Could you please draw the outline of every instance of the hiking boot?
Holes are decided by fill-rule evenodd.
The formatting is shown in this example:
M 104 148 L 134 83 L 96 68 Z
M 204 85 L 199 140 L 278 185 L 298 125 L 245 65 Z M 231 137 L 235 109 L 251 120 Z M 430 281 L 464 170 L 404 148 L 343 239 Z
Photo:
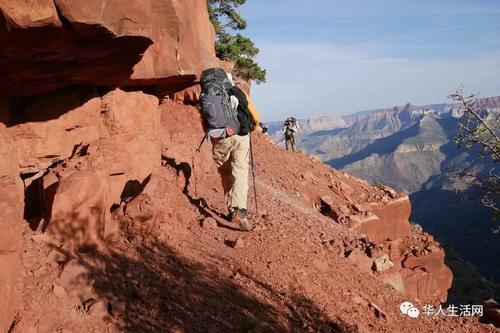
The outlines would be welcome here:
M 242 231 L 251 231 L 251 225 L 249 221 L 248 222 L 247 211 L 246 209 L 239 209 L 232 212 L 232 218 L 231 222 L 232 222 Z
M 231 207 L 228 212 L 227 214 L 223 214 L 222 217 L 227 221 L 232 223 L 234 219 L 235 219 L 238 212 L 238 208 L 235 208 Z
M 233 222 L 232 221 L 234 217 L 235 213 L 236 212 L 230 211 L 226 214 L 220 214 L 219 216 L 223 218 L 225 220 L 229 222 Z

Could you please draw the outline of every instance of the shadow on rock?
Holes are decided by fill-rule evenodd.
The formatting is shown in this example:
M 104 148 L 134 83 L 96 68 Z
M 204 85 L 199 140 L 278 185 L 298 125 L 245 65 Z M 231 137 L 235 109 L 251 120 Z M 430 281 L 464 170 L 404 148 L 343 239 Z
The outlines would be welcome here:
M 288 297 L 269 286 L 254 279 L 251 275 L 233 271 L 219 267 L 216 259 L 200 252 L 195 259 L 188 258 L 175 251 L 171 246 L 150 236 L 141 243 L 134 245 L 123 238 L 104 251 L 94 251 L 78 254 L 76 258 L 66 261 L 56 285 L 62 286 L 60 294 L 78 298 L 79 308 L 89 313 L 106 312 L 101 317 L 112 322 L 119 331 L 130 332 L 331 332 L 355 332 L 339 320 L 330 321 L 311 301 L 295 295 Z M 66 258 L 72 258 L 71 254 L 66 253 Z

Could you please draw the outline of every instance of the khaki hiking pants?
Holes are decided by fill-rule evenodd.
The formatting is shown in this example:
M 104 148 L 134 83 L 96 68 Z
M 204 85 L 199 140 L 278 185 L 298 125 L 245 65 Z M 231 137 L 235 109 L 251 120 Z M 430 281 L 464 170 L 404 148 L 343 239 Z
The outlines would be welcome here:
M 234 135 L 223 139 L 216 139 L 212 140 L 213 150 L 213 158 L 218 167 L 218 171 L 222 179 L 222 184 L 227 204 L 230 211 L 235 208 L 242 209 L 247 209 L 248 187 L 250 144 L 250 139 L 249 135 L 242 136 Z
M 293 137 L 285 141 L 286 149 L 287 151 L 291 151 L 295 152 L 296 150 L 296 141 L 295 137 Z

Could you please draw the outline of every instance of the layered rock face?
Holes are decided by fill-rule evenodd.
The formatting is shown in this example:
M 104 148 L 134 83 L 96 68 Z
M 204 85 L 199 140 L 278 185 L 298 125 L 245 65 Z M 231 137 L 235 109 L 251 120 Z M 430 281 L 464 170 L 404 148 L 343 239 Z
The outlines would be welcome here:
M 354 261 L 360 268 L 372 273 L 397 290 L 425 303 L 434 304 L 445 302 L 447 298 L 447 291 L 451 287 L 453 275 L 451 271 L 444 263 L 445 252 L 430 234 L 424 233 L 418 225 L 410 225 L 409 220 L 411 206 L 408 196 L 400 194 L 387 187 L 376 192 L 375 196 L 365 202 L 360 202 L 352 197 L 354 191 L 346 184 L 337 185 L 333 187 L 339 189 L 351 202 L 347 204 L 340 204 L 327 197 L 320 197 L 320 211 L 337 222 L 357 232 L 358 236 L 345 238 L 343 242 L 343 252 L 346 257 Z
M 108 251 L 110 246 L 120 241 L 138 245 L 160 222 L 184 219 L 178 201 L 169 202 L 170 197 L 182 194 L 188 202 L 199 202 L 198 209 L 205 207 L 201 198 L 212 198 L 217 175 L 208 148 L 198 155 L 193 151 L 203 133 L 197 109 L 185 104 L 196 104 L 199 91 L 192 85 L 201 70 L 218 64 L 213 51 L 214 33 L 209 21 L 205 2 L 197 0 L 93 0 L 84 2 L 73 0 L 0 0 L 0 71 L 3 75 L 0 85 L 0 151 L 3 157 L 0 161 L 0 268 L 0 332 L 6 332 L 13 321 L 18 303 L 20 238 L 24 219 L 30 225 L 34 240 L 48 244 L 65 255 L 54 254 L 55 262 L 64 266 L 51 290 L 57 297 L 75 296 L 81 304 L 94 297 L 92 289 L 96 280 L 80 281 L 77 287 L 70 281 L 92 275 L 81 258 L 92 260 L 92 254 Z M 412 297 L 428 302 L 444 301 L 452 276 L 443 261 L 443 252 L 429 235 L 411 229 L 408 220 L 410 207 L 407 199 L 389 189 L 375 190 L 366 183 L 335 171 L 312 160 L 311 164 L 324 174 L 319 178 L 302 169 L 295 179 L 299 179 L 302 204 L 321 217 L 312 207 L 354 232 L 341 245 L 341 253 Z M 282 165 L 293 165 L 294 155 L 278 154 L 274 146 L 266 142 L 258 153 L 283 159 Z M 271 164 L 265 181 L 278 187 L 285 176 Z M 139 86 L 146 86 L 148 91 L 163 92 L 157 96 L 138 91 Z
M 0 45 L 9 45 L 0 49 L 0 69 L 3 79 L 0 85 L 0 91 L 16 95 L 34 95 L 70 85 L 91 85 L 107 86 L 157 84 L 163 83 L 173 90 L 189 86 L 202 69 L 217 64 L 213 48 L 214 32 L 209 20 L 205 2 L 196 0 L 183 1 L 179 0 L 128 1 L 124 0 L 95 0 L 82 2 L 75 0 L 55 0 L 23 1 L 3 0 L 0 5 L 3 14 L 0 18 Z
M 127 184 L 139 184 L 139 189 L 145 180 L 155 176 L 155 172 L 161 165 L 161 143 L 159 139 L 159 126 L 160 116 L 157 98 L 140 92 L 126 92 L 116 89 L 101 96 L 87 89 L 75 89 L 64 93 L 64 98 L 60 92 L 36 98 L 26 110 L 27 121 L 7 128 L 3 125 L 0 129 L 2 155 L 1 168 L 2 215 L 0 241 L 0 260 L 2 267 L 0 274 L 0 310 L 2 321 L 1 332 L 10 324 L 14 310 L 16 278 L 19 262 L 20 232 L 22 228 L 23 213 L 33 230 L 39 230 L 47 242 L 70 253 L 76 253 L 90 247 L 102 249 L 105 239 L 112 238 L 118 227 L 110 223 L 110 207 L 120 205 L 129 194 Z M 16 109 L 12 105 L 3 107 L 11 117 L 2 119 L 8 124 L 15 118 Z M 44 121 L 39 120 L 40 113 L 44 115 Z
M 205 2 L 196 0 L 111 1 L 31 0 L 16 1 L 2 0 L 0 4 L 0 71 L 2 75 L 0 86 L 0 148 L 2 155 L 0 163 L 1 206 L 0 241 L 0 332 L 7 331 L 17 309 L 19 254 L 23 215 L 33 229 L 43 231 L 46 240 L 71 252 L 77 252 L 86 247 L 102 248 L 105 239 L 111 238 L 117 227 L 112 225 L 110 207 L 118 207 L 139 191 L 152 195 L 161 184 L 155 170 L 161 166 L 161 141 L 159 137 L 160 110 L 158 98 L 138 92 L 126 92 L 112 87 L 123 86 L 154 85 L 166 93 L 178 91 L 190 86 L 203 69 L 217 64 L 214 49 L 214 30 L 209 20 Z M 158 198 L 151 201 L 159 207 Z M 160 218 L 156 214 L 148 219 Z

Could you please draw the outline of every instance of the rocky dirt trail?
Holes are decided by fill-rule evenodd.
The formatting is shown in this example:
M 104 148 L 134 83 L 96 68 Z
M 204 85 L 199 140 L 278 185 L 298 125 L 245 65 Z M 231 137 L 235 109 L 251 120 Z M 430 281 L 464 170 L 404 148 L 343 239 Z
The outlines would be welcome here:
M 230 73 L 234 65 L 217 60 L 214 49 L 215 35 L 204 0 L 127 1 L 123 0 L 44 0 L 30 1 L 6 0 L 0 2 L 0 72 L 4 74 L 0 87 L 0 302 L 0 333 L 107 332 L 493 332 L 493 327 L 480 324 L 473 318 L 411 318 L 400 315 L 399 304 L 405 300 L 434 304 L 446 301 L 453 274 L 444 261 L 444 252 L 439 243 L 408 220 L 411 208 L 408 197 L 389 188 L 376 188 L 359 179 L 334 170 L 305 155 L 280 151 L 263 134 L 255 133 L 253 140 L 260 214 L 253 212 L 254 197 L 249 200 L 255 229 L 249 233 L 239 232 L 221 218 L 225 212 L 219 177 L 207 143 L 199 153 L 195 152 L 203 133 L 198 108 L 200 92 L 197 82 L 203 69 L 220 66 Z
M 213 194 L 194 199 L 190 192 L 193 187 L 183 173 L 167 165 L 164 169 L 169 189 L 164 200 L 176 209 L 147 233 L 129 230 L 114 239 L 103 252 L 91 248 L 75 257 L 45 243 L 44 236 L 25 228 L 22 260 L 24 280 L 23 294 L 24 302 L 12 332 L 281 332 L 494 332 L 491 328 L 479 324 L 473 319 L 413 319 L 401 316 L 398 305 L 406 298 L 381 282 L 372 274 L 363 271 L 343 255 L 342 238 L 353 237 L 353 231 L 339 225 L 313 208 L 306 205 L 292 189 L 298 179 L 289 176 L 295 168 L 317 174 L 338 176 L 336 172 L 305 156 L 279 151 L 258 135 L 255 142 L 257 166 L 257 186 L 261 216 L 252 216 L 255 228 L 251 233 L 240 233 L 216 215 L 224 213 L 222 197 L 217 181 L 197 184 L 197 192 Z M 287 160 L 287 164 L 266 157 L 270 152 Z

